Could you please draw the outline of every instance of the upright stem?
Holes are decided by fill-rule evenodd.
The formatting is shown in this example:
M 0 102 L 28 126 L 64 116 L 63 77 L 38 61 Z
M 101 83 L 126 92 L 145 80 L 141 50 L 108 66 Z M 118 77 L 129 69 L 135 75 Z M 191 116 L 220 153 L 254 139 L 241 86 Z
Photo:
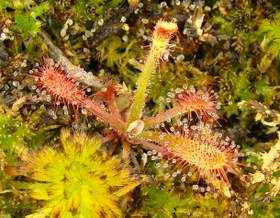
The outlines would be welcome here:
M 177 25 L 175 23 L 160 21 L 157 24 L 153 33 L 152 45 L 148 56 L 142 72 L 137 82 L 137 88 L 134 100 L 131 107 L 130 115 L 128 121 L 128 125 L 129 124 L 140 118 L 145 103 L 145 99 L 146 91 L 150 78 L 152 74 L 155 70 L 158 62 L 166 50 L 168 46 L 169 41 L 171 37 L 178 29 Z
M 154 53 L 150 52 L 146 61 L 146 63 L 144 66 L 144 68 L 138 80 L 136 93 L 135 96 L 133 103 L 131 107 L 131 110 L 129 119 L 129 123 L 130 123 L 140 118 L 142 110 L 144 106 L 145 102 L 145 97 L 146 91 L 151 74 L 155 71 L 156 67 L 156 62 L 157 57 L 155 57 Z

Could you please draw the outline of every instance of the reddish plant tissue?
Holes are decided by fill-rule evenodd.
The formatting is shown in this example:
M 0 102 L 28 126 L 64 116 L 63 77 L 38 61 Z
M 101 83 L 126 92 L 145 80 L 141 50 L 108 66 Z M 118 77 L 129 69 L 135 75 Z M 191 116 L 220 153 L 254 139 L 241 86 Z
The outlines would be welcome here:
M 206 127 L 202 124 L 197 126 L 192 126 L 189 128 L 184 128 L 180 131 L 175 132 L 174 127 L 172 132 L 161 133 L 153 131 L 142 135 L 142 138 L 151 142 L 155 142 L 162 145 L 167 150 L 160 152 L 161 156 L 173 161 L 178 168 L 184 171 L 188 168 L 195 169 L 200 177 L 211 179 L 215 179 L 217 178 L 229 183 L 226 171 L 230 172 L 238 176 L 238 172 L 234 169 L 240 164 L 236 162 L 237 154 L 237 145 L 227 137 L 223 139 L 221 133 L 213 133 L 210 128 Z
M 76 85 L 70 80 L 62 69 L 59 65 L 54 67 L 53 67 L 48 64 L 43 64 L 38 68 L 33 70 L 33 73 L 36 75 L 35 80 L 38 88 L 44 89 L 55 98 L 55 102 L 62 101 L 67 105 L 71 104 L 75 106 L 82 107 L 86 99 L 82 92 L 81 91 L 77 89 Z
M 210 92 L 206 92 L 191 90 L 187 90 L 182 93 L 181 93 L 176 96 L 176 102 L 178 107 L 181 107 L 184 112 L 189 114 L 189 117 L 191 117 L 191 113 L 194 112 L 197 116 L 199 118 L 203 120 L 208 120 L 212 117 L 215 121 L 217 118 L 217 105 L 216 100 L 214 94 L 208 93 Z
M 154 33 L 154 37 L 157 38 L 157 37 L 165 39 L 170 40 L 171 37 L 177 32 L 178 32 L 178 28 L 177 24 L 171 23 L 173 22 L 159 21 L 156 26 L 155 29 Z
M 84 95 L 83 91 L 80 91 L 72 80 L 68 78 L 66 73 L 62 69 L 59 65 L 52 67 L 49 63 L 45 63 L 31 72 L 35 75 L 35 80 L 38 88 L 44 89 L 54 98 L 56 102 L 62 101 L 66 106 L 71 105 L 77 108 L 85 109 L 92 115 L 94 115 L 105 122 L 110 123 L 111 127 L 121 132 L 124 131 L 125 126 L 123 120 L 118 116 L 114 116 L 114 111 L 111 110 L 111 114 L 103 105 L 102 107 L 102 102 L 98 102 Z

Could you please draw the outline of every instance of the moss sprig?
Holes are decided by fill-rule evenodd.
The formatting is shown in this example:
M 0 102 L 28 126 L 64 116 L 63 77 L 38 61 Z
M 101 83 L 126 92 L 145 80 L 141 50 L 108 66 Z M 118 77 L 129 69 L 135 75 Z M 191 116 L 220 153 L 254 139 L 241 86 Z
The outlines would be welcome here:
M 124 162 L 116 156 L 109 159 L 104 151 L 100 150 L 101 140 L 77 133 L 72 135 L 69 130 L 63 129 L 60 136 L 62 147 L 62 151 L 56 150 L 50 147 L 37 151 L 33 151 L 24 162 L 19 165 L 14 171 L 13 175 L 21 175 L 31 179 L 29 183 L 21 183 L 17 186 L 24 190 L 29 190 L 32 198 L 37 200 L 41 200 L 44 202 L 42 207 L 35 213 L 26 217 L 36 217 L 40 216 L 45 217 L 105 217 L 122 217 L 122 211 L 119 205 L 119 200 L 141 182 L 133 177 L 128 169 L 128 162 Z

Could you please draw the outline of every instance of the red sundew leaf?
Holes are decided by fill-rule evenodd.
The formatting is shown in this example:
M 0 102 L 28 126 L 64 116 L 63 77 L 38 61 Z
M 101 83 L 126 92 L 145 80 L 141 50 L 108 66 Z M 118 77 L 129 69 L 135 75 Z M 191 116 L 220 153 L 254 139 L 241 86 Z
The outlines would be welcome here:
M 74 105 L 79 107 L 83 107 L 83 103 L 87 100 L 84 95 L 84 93 L 77 88 L 74 82 L 71 81 L 67 76 L 60 66 L 51 67 L 49 64 L 42 64 L 40 67 L 34 70 L 36 76 L 35 79 L 36 83 L 39 88 L 44 89 L 51 95 L 55 98 L 56 101 L 62 101 L 67 105 Z
M 118 93 L 118 89 L 117 85 L 111 84 L 109 84 L 106 88 L 106 90 L 98 91 L 98 92 L 94 94 L 102 99 L 100 100 L 102 100 L 106 101 L 114 99 L 114 98 L 117 94 Z
M 201 126 L 197 126 L 196 129 L 188 129 L 175 132 L 167 133 L 156 131 L 146 131 L 137 137 L 141 138 L 141 139 L 161 145 L 161 150 L 158 151 L 163 158 L 174 160 L 177 167 L 183 170 L 187 168 L 195 168 L 199 176 L 210 179 L 219 179 L 229 184 L 228 178 L 225 172 L 227 171 L 236 175 L 239 175 L 236 169 L 239 164 L 236 160 L 237 154 L 236 145 L 227 138 L 223 140 L 220 135 L 214 134 L 207 127 Z
M 106 108 L 101 107 L 101 104 L 86 96 L 83 91 L 79 90 L 76 86 L 75 82 L 68 78 L 66 73 L 62 69 L 59 65 L 53 67 L 46 63 L 43 63 L 39 68 L 32 70 L 35 76 L 35 80 L 38 87 L 45 90 L 52 96 L 55 98 L 55 101 L 63 101 L 65 105 L 71 105 L 77 108 L 81 108 L 87 110 L 91 114 L 96 116 L 105 122 L 110 123 L 111 127 L 121 132 L 125 132 L 125 125 L 123 121 L 120 116 L 116 116 L 116 114 L 112 114 L 106 111 Z
M 204 120 L 208 120 L 212 118 L 215 120 L 217 119 L 217 104 L 216 100 L 215 95 L 208 92 L 197 91 L 193 90 L 185 90 L 185 91 L 177 95 L 175 101 L 176 101 L 176 105 L 177 107 L 181 107 L 181 112 L 183 113 L 187 113 L 189 114 L 189 118 L 191 117 L 191 113 L 194 112 L 197 116 L 200 119 Z

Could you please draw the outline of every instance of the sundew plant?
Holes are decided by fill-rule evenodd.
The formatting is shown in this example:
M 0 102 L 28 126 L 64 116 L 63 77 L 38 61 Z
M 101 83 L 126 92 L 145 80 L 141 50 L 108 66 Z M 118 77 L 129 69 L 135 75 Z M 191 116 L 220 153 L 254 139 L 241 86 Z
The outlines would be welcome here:
M 168 217 L 279 217 L 280 166 L 279 161 L 279 91 L 278 30 L 280 3 L 273 1 L 231 1 L 217 0 L 209 2 L 188 0 L 178 1 L 144 1 L 130 0 L 96 1 L 72 0 L 4 1 L 0 3 L 0 209 L 0 217 L 68 217 Z

